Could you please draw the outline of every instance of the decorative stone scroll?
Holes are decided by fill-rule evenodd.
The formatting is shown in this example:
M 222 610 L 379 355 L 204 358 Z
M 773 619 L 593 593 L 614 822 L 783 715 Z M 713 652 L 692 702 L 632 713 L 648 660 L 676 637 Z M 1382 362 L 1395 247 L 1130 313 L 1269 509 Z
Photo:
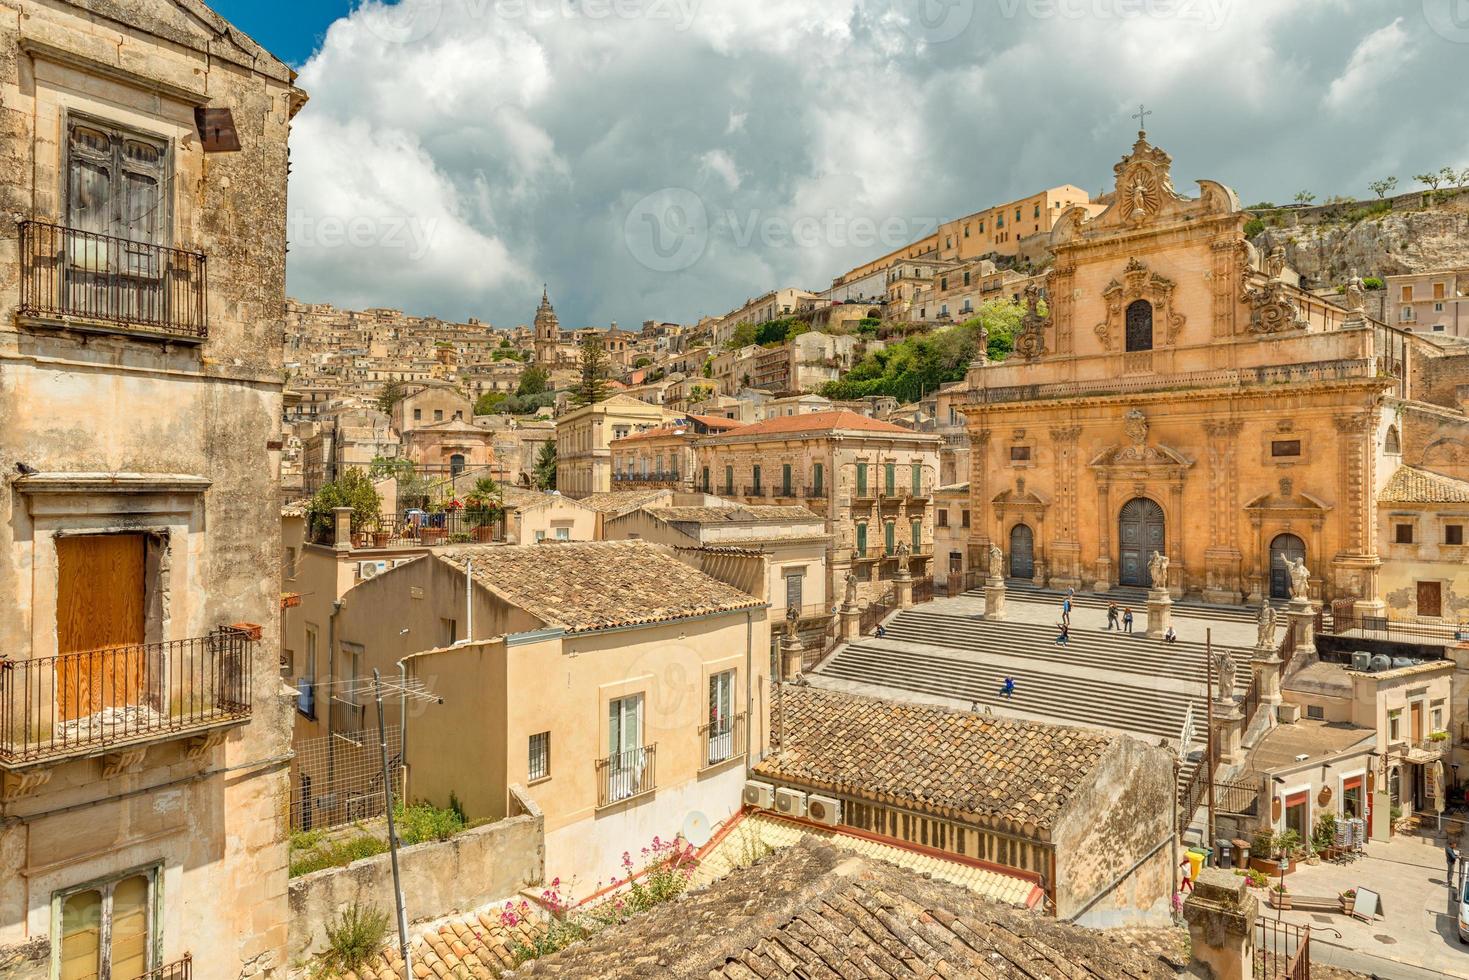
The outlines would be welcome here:
M 1300 314 L 1299 308 L 1289 294 L 1288 287 L 1282 280 L 1271 278 L 1261 286 L 1245 286 L 1242 298 L 1251 308 L 1250 332 L 1260 334 L 1272 334 L 1296 330 L 1305 330 L 1309 324 Z
M 1174 281 L 1157 273 L 1151 272 L 1146 264 L 1134 257 L 1130 259 L 1124 269 L 1122 280 L 1114 278 L 1103 291 L 1107 318 L 1093 328 L 1107 351 L 1111 351 L 1125 331 L 1125 318 L 1127 306 L 1139 299 L 1146 299 L 1154 307 L 1155 321 L 1164 325 L 1163 345 L 1173 344 L 1186 321 L 1185 316 L 1173 308 L 1173 295 L 1176 285 Z

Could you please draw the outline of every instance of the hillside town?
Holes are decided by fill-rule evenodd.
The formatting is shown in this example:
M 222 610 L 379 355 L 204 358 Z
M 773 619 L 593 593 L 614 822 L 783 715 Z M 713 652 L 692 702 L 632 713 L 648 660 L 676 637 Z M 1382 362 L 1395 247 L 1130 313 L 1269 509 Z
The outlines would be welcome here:
M 201 0 L 0 0 L 0 366 L 0 976 L 0 980 L 956 977 L 1469 978 L 1469 756 L 1469 165 L 1372 185 L 1373 197 L 1250 203 L 1211 173 L 1182 172 L 1146 107 L 1106 132 L 1116 163 L 1016 196 L 972 183 L 968 202 L 923 235 L 814 282 L 751 277 L 733 309 L 694 316 L 650 304 L 641 323 L 562 321 L 574 283 L 536 276 L 515 323 L 297 294 L 288 269 L 296 139 L 315 108 L 297 70 Z

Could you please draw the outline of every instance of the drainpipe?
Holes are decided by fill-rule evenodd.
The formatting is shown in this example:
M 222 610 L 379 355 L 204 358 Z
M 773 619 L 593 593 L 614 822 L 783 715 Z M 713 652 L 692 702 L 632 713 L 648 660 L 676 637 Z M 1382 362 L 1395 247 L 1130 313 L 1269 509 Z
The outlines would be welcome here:
M 745 673 L 746 681 L 746 714 L 747 722 L 745 734 L 745 767 L 748 776 L 752 768 L 751 748 L 752 740 L 752 731 L 755 719 L 753 708 L 753 612 L 747 609 L 747 633 Z
M 469 557 L 466 561 L 466 590 L 465 594 L 466 608 L 466 633 L 464 643 L 473 643 L 473 586 L 472 571 L 473 559 Z
M 396 661 L 399 673 L 400 733 L 400 766 L 403 776 L 403 786 L 402 797 L 405 802 L 410 799 L 409 790 L 409 768 L 407 760 L 408 748 L 408 698 L 406 694 L 406 656 Z

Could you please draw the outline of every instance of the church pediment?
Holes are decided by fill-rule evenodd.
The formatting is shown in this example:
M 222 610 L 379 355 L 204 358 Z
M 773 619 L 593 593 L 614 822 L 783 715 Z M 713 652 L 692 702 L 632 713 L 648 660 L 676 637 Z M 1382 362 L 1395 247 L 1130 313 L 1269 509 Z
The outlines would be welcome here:
M 999 492 L 991 499 L 995 506 L 1047 508 L 1050 504 L 1049 498 L 1026 488 L 1023 480 L 1018 482 L 1017 488 L 1007 488 Z
M 1292 480 L 1287 478 L 1281 480 L 1277 492 L 1260 495 L 1245 506 L 1245 511 L 1293 512 L 1297 513 L 1324 514 L 1331 509 L 1330 505 L 1310 494 L 1297 491 Z
M 1124 468 L 1128 469 L 1155 468 L 1186 469 L 1193 465 L 1193 461 L 1169 447 L 1148 442 L 1149 424 L 1147 417 L 1140 409 L 1134 408 L 1124 416 L 1124 432 L 1130 442 L 1112 446 L 1093 457 L 1089 465 L 1093 468 Z

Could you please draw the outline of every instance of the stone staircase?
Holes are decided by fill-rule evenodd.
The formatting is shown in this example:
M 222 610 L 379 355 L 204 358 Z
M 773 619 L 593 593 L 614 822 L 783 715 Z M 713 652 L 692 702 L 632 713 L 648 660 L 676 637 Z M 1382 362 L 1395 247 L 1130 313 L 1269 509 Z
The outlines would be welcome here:
M 1257 607 L 1212 604 L 1193 598 L 1184 597 L 1173 601 L 1174 614 L 1226 622 L 1254 622 L 1258 615 Z M 1105 609 L 1109 602 L 1116 602 L 1119 607 L 1130 606 L 1139 619 L 1145 619 L 1148 589 L 1128 587 L 1116 587 L 1106 593 L 1078 592 L 1072 596 L 1073 608 Z M 1006 588 L 1010 598 L 1025 601 L 1054 603 L 1058 608 L 1065 594 L 1063 590 L 1039 587 L 1029 581 L 1011 579 L 1006 581 Z M 1272 600 L 1272 605 L 1283 610 L 1285 603 Z M 981 589 L 968 593 L 978 596 L 984 594 Z

